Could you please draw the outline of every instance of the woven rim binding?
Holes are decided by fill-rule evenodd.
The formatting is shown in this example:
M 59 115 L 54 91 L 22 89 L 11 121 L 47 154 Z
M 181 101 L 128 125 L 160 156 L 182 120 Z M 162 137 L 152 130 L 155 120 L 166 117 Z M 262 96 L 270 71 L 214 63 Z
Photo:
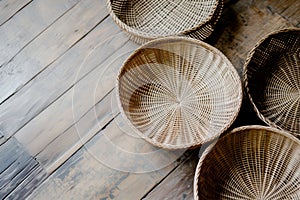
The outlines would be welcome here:
M 249 70 L 249 64 L 253 58 L 254 55 L 257 49 L 268 39 L 272 38 L 277 35 L 283 33 L 296 32 L 300 32 L 300 28 L 286 28 L 284 29 L 278 30 L 268 34 L 260 40 L 256 44 L 253 48 L 248 54 L 246 61 L 243 68 L 243 83 L 246 90 L 247 95 L 258 117 L 267 124 L 272 127 L 282 130 L 287 131 L 293 134 L 297 137 L 299 138 L 300 137 L 299 130 L 300 132 L 300 128 L 299 126 L 298 131 L 294 132 L 292 132 L 283 128 L 264 116 L 258 108 L 251 94 L 249 84 L 249 74 L 248 76 Z
M 215 145 L 216 145 L 223 140 L 227 140 L 232 137 L 236 134 L 242 134 L 243 131 L 267 131 L 276 134 L 280 135 L 296 143 L 295 144 L 295 145 L 300 146 L 300 142 L 297 138 L 285 131 L 280 130 L 272 127 L 268 127 L 259 125 L 251 125 L 249 126 L 244 126 L 236 128 L 231 131 L 219 140 L 209 145 L 203 153 L 198 162 L 195 173 L 194 178 L 193 188 L 194 194 L 194 198 L 195 200 L 199 200 L 200 199 L 198 195 L 199 194 L 199 190 L 198 186 L 199 182 L 199 178 L 201 175 L 201 170 L 205 161 L 206 158 L 215 147 Z M 300 193 L 298 192 L 296 197 L 292 199 L 299 199 Z M 240 196 L 235 196 L 235 198 L 241 199 L 245 199 L 245 197 L 243 198 Z M 243 174 L 243 176 L 245 176 L 249 177 L 252 175 L 248 173 L 247 174 Z M 230 196 L 223 199 L 230 199 L 234 198 L 234 196 Z M 287 198 L 291 199 L 291 198 L 292 197 L 285 196 L 285 198 Z M 239 187 L 237 187 L 233 189 L 242 189 Z M 251 200 L 256 198 L 252 196 Z M 299 179 L 296 178 L 298 181 L 299 183 Z M 225 155 L 223 154 L 223 156 L 227 156 Z M 298 168 L 298 172 L 299 174 L 299 170 Z M 260 189 L 262 188 L 257 188 Z
M 156 39 L 145 44 L 136 50 L 125 62 L 121 68 L 118 74 L 116 84 L 117 100 L 120 111 L 124 119 L 131 128 L 143 138 L 150 143 L 156 146 L 169 149 L 181 149 L 193 147 L 198 146 L 204 143 L 212 140 L 218 137 L 226 130 L 230 127 L 235 120 L 240 110 L 241 105 L 242 101 L 242 86 L 239 75 L 228 59 L 217 49 L 201 41 L 190 38 L 182 37 L 168 37 L 166 38 Z M 202 48 L 221 59 L 226 64 L 224 70 L 228 73 L 227 75 L 234 79 L 236 87 L 234 90 L 234 96 L 230 96 L 231 100 L 235 102 L 233 109 L 233 115 L 227 118 L 226 117 L 227 122 L 218 133 L 214 133 L 213 137 L 207 138 L 200 141 L 193 141 L 189 143 L 171 144 L 159 142 L 144 135 L 132 122 L 128 117 L 123 106 L 121 101 L 120 90 L 120 78 L 124 74 L 123 70 L 128 63 L 132 62 L 131 60 L 135 58 L 136 54 L 146 49 L 155 49 L 155 46 L 163 44 L 167 45 L 172 42 L 181 42 L 197 46 L 197 47 Z M 143 74 L 142 77 L 143 80 Z
M 107 7 L 110 15 L 117 25 L 127 33 L 128 33 L 131 38 L 132 39 L 136 42 L 141 44 L 157 38 L 172 36 L 183 36 L 198 37 L 195 39 L 199 39 L 202 40 L 208 37 L 212 32 L 215 25 L 219 19 L 221 15 L 223 7 L 223 0 L 216 0 L 215 4 L 212 6 L 211 11 L 207 17 L 206 20 L 202 21 L 195 25 L 189 28 L 182 31 L 175 31 L 171 33 L 167 34 L 149 33 L 132 27 L 120 20 L 113 9 L 112 4 L 112 0 L 107 0 Z M 127 4 L 125 3 L 129 0 L 124 0 L 121 4 Z M 184 2 L 186 0 L 182 0 L 180 4 Z M 158 3 L 162 3 L 160 2 L 158 1 Z

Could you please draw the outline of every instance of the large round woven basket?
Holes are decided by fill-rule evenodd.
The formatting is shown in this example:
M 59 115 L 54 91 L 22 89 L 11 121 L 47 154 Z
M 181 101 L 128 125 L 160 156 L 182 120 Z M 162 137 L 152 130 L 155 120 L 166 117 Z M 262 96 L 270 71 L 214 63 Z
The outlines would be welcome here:
M 201 199 L 209 200 L 224 199 L 241 199 L 246 200 L 255 199 L 274 200 L 291 199 L 300 200 L 300 141 L 289 133 L 274 128 L 261 126 L 248 126 L 238 128 L 227 134 L 215 143 L 208 147 L 201 157 L 196 170 L 194 181 L 194 196 L 196 200 Z
M 118 100 L 121 112 L 128 123 L 137 133 L 151 143 L 157 146 L 171 149 L 192 147 L 200 145 L 217 137 L 230 126 L 238 114 L 241 104 L 242 96 L 241 81 L 235 69 L 226 57 L 219 51 L 213 47 L 203 42 L 189 38 L 172 37 L 168 38 L 158 39 L 145 44 L 131 55 L 121 68 L 117 80 L 117 90 Z
M 300 29 L 284 29 L 271 34 L 261 40 L 251 52 L 250 52 L 244 68 L 244 79 L 246 91 L 253 106 L 259 117 L 270 126 L 288 131 L 299 138 L 300 136 Z
M 167 36 L 180 36 L 185 35 L 202 40 L 206 38 L 210 35 L 222 12 L 223 0 L 145 0 L 107 0 L 107 6 L 110 14 L 115 22 L 136 42 L 141 44 L 154 39 Z

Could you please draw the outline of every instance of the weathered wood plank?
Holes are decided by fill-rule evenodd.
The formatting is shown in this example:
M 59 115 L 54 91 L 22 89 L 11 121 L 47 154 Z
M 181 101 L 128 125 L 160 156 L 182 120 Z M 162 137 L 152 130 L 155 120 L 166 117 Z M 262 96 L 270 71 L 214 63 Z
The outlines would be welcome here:
M 49 66 L 35 78 L 32 80 L 19 91 L 2 104 L 0 106 L 0 132 L 8 137 L 14 134 L 18 130 L 26 124 L 59 97 L 77 81 L 81 79 L 90 71 L 114 53 L 115 49 L 119 48 L 129 39 L 121 35 L 117 38 L 113 37 L 111 38 L 108 36 L 118 34 L 120 30 L 110 18 L 105 20 L 84 38 L 78 42 L 75 46 L 70 49 L 61 57 Z M 89 58 L 81 68 L 80 64 L 84 62 L 85 57 L 95 48 L 95 45 L 100 43 L 104 43 L 98 49 L 99 52 L 103 47 L 103 51 L 98 54 L 90 55 Z
M 0 2 L 0 26 L 2 25 L 8 20 L 12 17 L 20 10 L 24 7 L 31 2 L 33 1 L 31 0 L 3 0 L 1 1 Z
M 42 168 L 38 165 L 36 165 L 29 173 L 25 173 L 28 175 L 5 199 L 24 199 L 30 195 L 34 189 L 38 187 L 39 184 L 43 182 L 48 175 L 46 173 L 43 168 Z
M 176 160 L 182 153 L 182 151 L 169 151 L 159 150 L 143 140 L 143 139 L 131 136 L 122 132 L 122 128 L 117 123 L 117 119 L 115 119 L 102 131 L 95 136 L 69 159 L 43 183 L 40 187 L 36 189 L 30 197 L 32 199 L 56 198 L 67 199 L 139 199 L 150 189 L 156 184 L 177 165 L 183 160 Z M 140 173 L 129 173 L 135 171 L 139 171 Z M 120 168 L 129 170 L 120 171 Z M 152 172 L 151 169 L 158 169 Z M 143 168 L 146 173 L 142 173 Z
M 36 155 L 36 159 L 40 162 L 44 169 L 50 174 L 54 171 L 79 149 L 98 132 L 108 123 L 115 117 L 117 113 L 112 112 L 111 107 L 111 99 L 113 94 L 111 92 L 100 101 L 92 108 L 78 121 L 64 132 L 57 137 L 38 154 Z
M 107 16 L 105 4 L 104 5 L 105 0 L 97 1 L 99 0 L 86 0 L 81 1 L 62 17 L 59 19 L 14 57 L 13 60 L 0 68 L 0 102 L 4 100 L 17 91 L 41 71 L 63 54 L 79 40 L 83 37 L 105 17 Z M 68 26 L 65 26 L 67 22 Z
M 112 55 L 106 61 L 102 63 L 95 69 L 76 84 L 73 88 L 69 90 L 55 102 L 16 133 L 15 136 L 26 148 L 32 155 L 36 155 L 38 153 L 54 139 L 71 126 L 79 119 L 114 87 L 115 83 L 115 77 L 122 63 L 127 57 L 130 51 L 135 49 L 137 45 L 132 42 L 128 42 L 128 38 L 123 35 L 123 39 L 119 36 L 117 37 L 123 41 L 120 49 Z M 93 55 L 98 55 L 105 49 L 101 46 L 96 49 Z M 102 78 L 100 77 L 104 70 L 104 69 L 109 66 L 108 70 Z M 114 59 L 123 54 L 120 59 L 116 60 Z M 62 113 L 59 115 L 56 113 Z
M 267 0 L 264 4 L 271 12 L 275 12 L 277 13 L 290 22 L 295 26 L 300 27 L 300 1 L 294 0 Z
M 7 169 L 13 162 L 17 160 L 20 155 L 21 153 L 22 155 L 23 150 L 20 145 L 15 138 L 10 138 L 12 139 L 8 140 L 0 146 L 0 164 L 1 162 L 0 169 L 0 173 L 1 173 Z
M 4 64 L 9 62 L 12 58 L 38 35 L 61 16 L 75 5 L 80 0 L 48 0 L 40 1 L 38 0 L 31 3 L 19 12 L 12 18 L 0 27 L 0 34 L 1 38 L 0 43 L 0 66 L 4 65 Z
M 195 170 L 199 159 L 198 158 L 197 150 L 196 149 L 190 157 L 189 157 L 181 164 L 171 173 L 159 184 L 148 194 L 142 199 L 147 200 L 155 200 L 160 199 L 171 200 L 175 199 L 188 200 L 193 200 L 193 185 Z
M 24 198 L 41 182 L 47 177 L 46 171 L 42 169 L 37 161 L 27 153 L 21 144 L 13 137 L 12 137 L 0 146 L 0 199 L 16 199 L 21 197 Z

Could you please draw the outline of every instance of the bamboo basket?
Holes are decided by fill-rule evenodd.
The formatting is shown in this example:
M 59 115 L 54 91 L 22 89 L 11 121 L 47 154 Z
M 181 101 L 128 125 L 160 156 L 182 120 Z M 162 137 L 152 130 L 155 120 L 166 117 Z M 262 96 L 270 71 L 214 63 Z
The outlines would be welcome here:
M 197 166 L 194 181 L 194 197 L 196 200 L 201 199 L 209 200 L 222 199 L 241 199 L 245 200 L 250 199 L 280 200 L 284 199 L 293 200 L 300 200 L 300 141 L 289 133 L 274 128 L 261 126 L 246 126 L 235 129 L 231 132 L 220 139 L 214 144 L 208 147 L 201 157 Z
M 223 0 L 143 0 L 107 0 L 107 6 L 110 14 L 113 20 L 129 35 L 132 40 L 140 44 L 147 42 L 154 39 L 169 36 L 187 36 L 202 40 L 208 37 L 212 32 L 221 14 L 223 5 Z
M 138 134 L 151 143 L 159 147 L 171 149 L 179 149 L 192 147 L 200 145 L 217 137 L 230 126 L 235 119 L 240 109 L 242 97 L 241 81 L 235 69 L 230 62 L 220 51 L 205 43 L 191 38 L 170 37 L 154 40 L 144 45 L 133 53 L 123 65 L 118 75 L 117 82 L 117 93 L 119 106 L 122 114 L 127 122 Z
M 273 33 L 262 39 L 249 54 L 244 67 L 244 80 L 246 91 L 253 106 L 257 114 L 264 122 L 273 127 L 287 131 L 299 138 L 300 136 L 300 29 L 285 29 Z

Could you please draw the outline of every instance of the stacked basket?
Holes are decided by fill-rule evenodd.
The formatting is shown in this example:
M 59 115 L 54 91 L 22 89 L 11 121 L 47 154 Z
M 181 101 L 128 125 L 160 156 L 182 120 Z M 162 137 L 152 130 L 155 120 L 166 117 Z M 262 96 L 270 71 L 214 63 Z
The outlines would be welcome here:
M 125 32 L 129 34 L 130 38 L 136 42 L 141 44 L 157 38 L 169 36 L 190 36 L 202 40 L 208 37 L 212 32 L 219 18 L 222 11 L 223 4 L 223 0 L 200 0 L 196 1 L 186 0 L 108 0 L 107 3 L 108 9 L 112 18 Z
M 211 34 L 221 13 L 223 2 L 216 0 L 200 0 L 196 1 L 180 0 L 149 1 L 143 0 L 108 0 L 107 5 L 113 19 L 135 42 L 142 43 L 148 42 L 135 51 L 125 62 L 119 72 L 116 85 L 119 105 L 121 113 L 127 123 L 144 139 L 156 146 L 169 149 L 178 149 L 198 147 L 205 143 L 216 139 L 230 127 L 236 118 L 240 109 L 242 100 L 242 87 L 238 74 L 228 59 L 219 51 L 213 47 L 197 39 L 203 40 Z M 209 146 L 201 157 L 195 173 L 194 186 L 195 199 L 300 199 L 300 143 L 294 135 L 299 137 L 300 125 L 300 85 L 299 52 L 300 42 L 299 29 L 288 29 L 271 34 L 260 42 L 250 53 L 244 68 L 244 79 L 246 91 L 256 112 L 261 119 L 274 128 L 269 128 L 261 126 L 250 126 L 238 128 L 225 135 L 215 143 Z

